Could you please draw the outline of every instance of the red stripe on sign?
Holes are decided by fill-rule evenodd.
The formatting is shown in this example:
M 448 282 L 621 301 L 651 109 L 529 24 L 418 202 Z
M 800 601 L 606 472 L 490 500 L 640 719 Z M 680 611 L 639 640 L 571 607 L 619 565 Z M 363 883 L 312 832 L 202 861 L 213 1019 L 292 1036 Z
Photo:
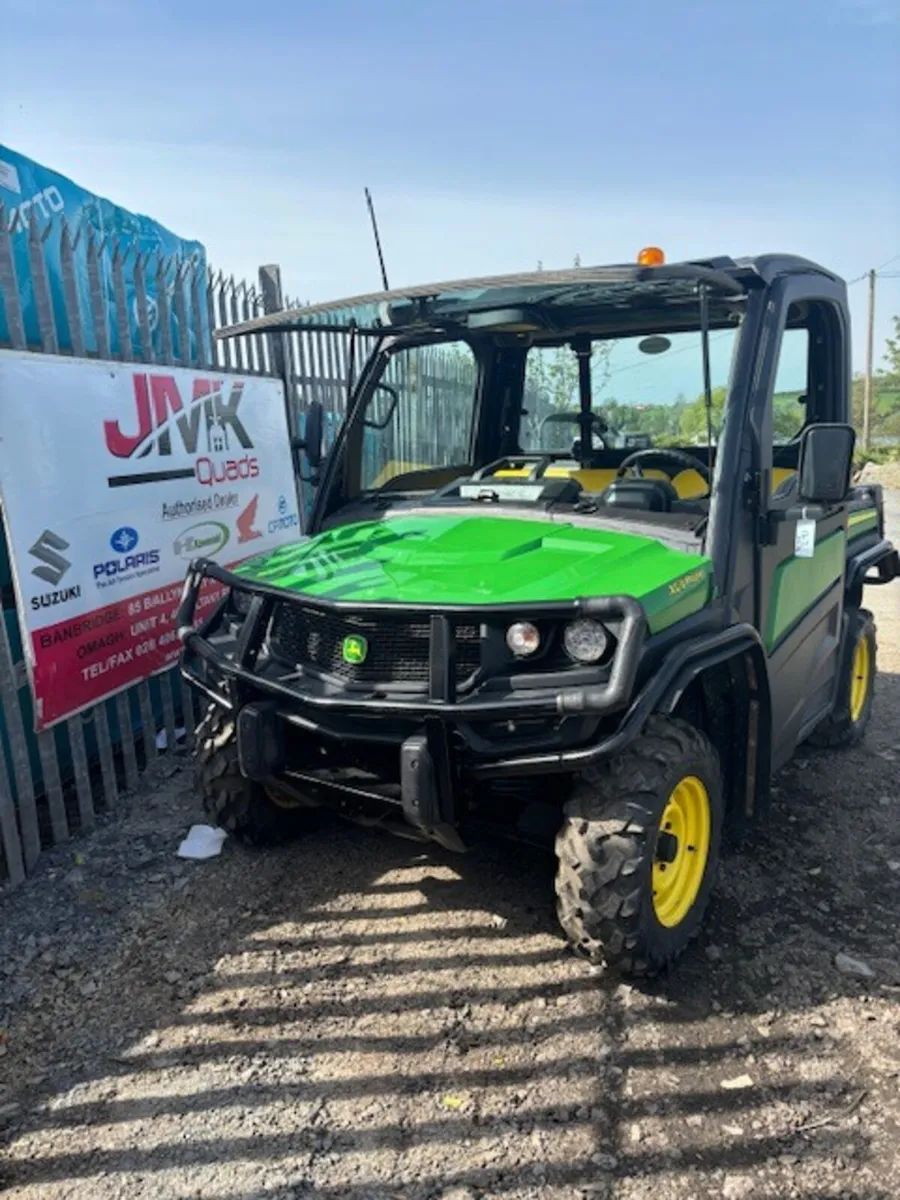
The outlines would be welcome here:
M 40 730 L 176 663 L 181 651 L 174 619 L 182 593 L 181 582 L 142 593 L 32 632 L 34 660 L 33 682 Z M 224 586 L 206 580 L 197 607 L 198 617 L 224 593 Z

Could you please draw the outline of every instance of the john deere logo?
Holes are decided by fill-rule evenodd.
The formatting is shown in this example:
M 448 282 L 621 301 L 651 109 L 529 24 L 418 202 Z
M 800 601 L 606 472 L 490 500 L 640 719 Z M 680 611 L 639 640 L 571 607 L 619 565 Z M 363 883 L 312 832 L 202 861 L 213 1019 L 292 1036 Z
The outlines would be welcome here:
M 342 648 L 344 661 L 351 665 L 357 665 L 363 663 L 366 658 L 368 650 L 368 644 L 365 637 L 358 635 L 350 635 L 344 639 Z

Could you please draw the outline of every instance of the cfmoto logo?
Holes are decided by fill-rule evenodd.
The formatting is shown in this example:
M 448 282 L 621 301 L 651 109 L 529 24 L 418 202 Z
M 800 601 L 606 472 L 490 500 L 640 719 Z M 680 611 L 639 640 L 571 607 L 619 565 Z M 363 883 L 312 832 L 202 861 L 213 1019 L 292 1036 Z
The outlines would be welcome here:
M 28 552 L 42 564 L 32 569 L 32 574 L 55 587 L 59 584 L 71 566 L 71 562 L 59 552 L 69 549 L 69 543 L 52 531 L 45 529 Z

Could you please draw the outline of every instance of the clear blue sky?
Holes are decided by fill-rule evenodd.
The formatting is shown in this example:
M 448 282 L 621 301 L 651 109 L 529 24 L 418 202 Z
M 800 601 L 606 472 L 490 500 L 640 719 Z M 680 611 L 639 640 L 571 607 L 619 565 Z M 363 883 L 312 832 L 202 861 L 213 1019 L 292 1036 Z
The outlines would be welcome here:
M 290 295 L 322 300 L 378 286 L 362 193 L 365 184 L 374 190 L 392 284 L 571 263 L 576 251 L 585 263 L 629 260 L 642 244 L 661 244 L 670 258 L 783 250 L 806 254 L 852 278 L 900 253 L 900 8 L 899 0 L 681 0 L 627 0 L 415 0 L 294 0 L 136 3 L 125 0 L 46 0 L 36 10 L 29 0 L 0 0 L 0 139 L 93 190 L 205 243 L 216 267 L 251 277 L 260 262 L 279 261 Z M 878 350 L 900 305 L 900 278 L 879 283 Z M 862 366 L 865 283 L 852 287 L 856 367 Z

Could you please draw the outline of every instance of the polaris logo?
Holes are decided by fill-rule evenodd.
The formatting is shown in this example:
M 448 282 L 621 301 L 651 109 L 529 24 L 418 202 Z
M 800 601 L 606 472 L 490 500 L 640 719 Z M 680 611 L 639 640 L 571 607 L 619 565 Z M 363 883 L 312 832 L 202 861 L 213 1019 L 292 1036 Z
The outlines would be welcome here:
M 120 554 L 126 554 L 134 549 L 137 545 L 139 540 L 139 536 L 135 528 L 123 526 L 116 530 L 112 535 L 110 539 L 110 545 L 113 550 Z
M 160 561 L 160 553 L 159 549 L 155 549 L 101 562 L 93 565 L 93 573 L 95 581 L 117 577 L 124 577 L 146 568 L 156 568 Z
M 38 560 L 42 565 L 32 568 L 32 575 L 54 586 L 58 585 L 71 566 L 71 562 L 62 555 L 61 551 L 69 549 L 69 543 L 52 531 L 45 529 L 29 551 L 30 555 Z
M 93 565 L 93 575 L 97 587 L 104 587 L 113 582 L 125 581 L 136 574 L 142 575 L 151 573 L 159 569 L 160 551 L 156 549 L 133 553 L 139 542 L 139 533 L 132 527 L 124 526 L 115 530 L 110 538 L 110 547 L 118 556 Z
M 223 381 L 216 379 L 193 379 L 191 399 L 186 404 L 172 375 L 140 374 L 133 375 L 134 403 L 134 431 L 122 427 L 118 420 L 105 420 L 103 424 L 105 444 L 110 454 L 124 460 L 150 459 L 163 462 L 173 456 L 173 438 L 177 454 L 202 455 L 195 467 L 174 468 L 160 465 L 159 469 L 109 477 L 108 484 L 113 487 L 192 477 L 205 484 L 255 476 L 258 472 L 257 459 L 245 454 L 236 459 L 230 456 L 253 448 L 253 443 L 238 413 L 244 389 L 243 380 L 233 381 L 226 397 Z M 210 455 L 229 455 L 224 461 L 215 462 Z

